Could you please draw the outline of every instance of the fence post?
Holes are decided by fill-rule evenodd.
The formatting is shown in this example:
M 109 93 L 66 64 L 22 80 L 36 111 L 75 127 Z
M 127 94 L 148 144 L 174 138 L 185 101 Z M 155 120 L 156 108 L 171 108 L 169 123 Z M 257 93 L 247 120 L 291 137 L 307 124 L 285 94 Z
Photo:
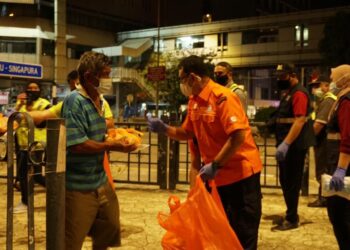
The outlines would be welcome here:
M 161 133 L 159 133 L 158 136 L 158 177 L 157 175 L 158 184 L 160 185 L 160 189 L 167 189 L 167 164 L 168 144 L 168 140 L 167 136 Z
M 179 142 L 175 140 L 170 140 L 170 144 L 169 161 L 169 189 L 172 190 L 176 189 L 176 184 L 178 179 L 179 167 Z
M 64 119 L 51 119 L 47 121 L 47 146 L 46 181 L 47 185 L 46 190 L 47 190 L 46 207 L 46 249 L 55 250 L 65 249 L 65 179 L 66 157 L 66 131 Z

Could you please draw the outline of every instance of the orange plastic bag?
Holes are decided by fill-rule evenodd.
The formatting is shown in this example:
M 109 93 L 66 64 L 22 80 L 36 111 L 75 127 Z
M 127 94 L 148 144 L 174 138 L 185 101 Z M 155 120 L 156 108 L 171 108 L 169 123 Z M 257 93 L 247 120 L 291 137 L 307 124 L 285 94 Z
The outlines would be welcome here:
M 212 183 L 212 190 L 211 195 L 206 189 L 201 179 L 197 176 L 195 185 L 189 193 L 186 201 L 182 205 L 176 196 L 169 196 L 168 203 L 171 212 L 170 215 L 165 213 L 159 212 L 158 217 L 159 224 L 167 231 L 162 240 L 163 249 L 170 250 L 180 249 L 195 250 L 236 250 L 243 249 L 236 235 L 230 225 L 223 209 L 219 195 L 216 188 L 215 183 Z
M 113 176 L 112 176 L 110 167 L 108 157 L 108 155 L 105 151 L 103 164 L 108 180 L 108 181 L 113 189 L 115 189 L 115 185 L 113 180 Z

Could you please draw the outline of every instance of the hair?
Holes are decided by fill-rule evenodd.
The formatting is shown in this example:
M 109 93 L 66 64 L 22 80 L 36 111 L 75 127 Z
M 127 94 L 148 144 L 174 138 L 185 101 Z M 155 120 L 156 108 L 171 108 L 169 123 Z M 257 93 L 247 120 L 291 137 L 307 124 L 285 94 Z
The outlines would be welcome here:
M 80 58 L 77 68 L 78 76 L 79 74 L 79 79 L 81 83 L 85 83 L 84 76 L 85 72 L 90 72 L 94 74 L 97 74 L 101 72 L 105 67 L 110 65 L 110 58 L 105 55 L 104 54 L 92 51 L 88 51 L 83 54 Z
M 233 69 L 232 66 L 227 62 L 223 61 L 218 63 L 217 62 L 216 66 L 220 66 L 223 67 L 227 69 L 227 71 L 232 73 Z
M 208 76 L 208 67 L 204 61 L 204 58 L 193 55 L 187 57 L 182 59 L 179 64 L 179 69 L 182 68 L 184 73 L 187 74 L 193 73 L 201 77 L 204 76 Z
M 78 71 L 76 70 L 72 70 L 67 76 L 67 80 L 68 84 L 71 80 L 77 80 L 79 77 Z

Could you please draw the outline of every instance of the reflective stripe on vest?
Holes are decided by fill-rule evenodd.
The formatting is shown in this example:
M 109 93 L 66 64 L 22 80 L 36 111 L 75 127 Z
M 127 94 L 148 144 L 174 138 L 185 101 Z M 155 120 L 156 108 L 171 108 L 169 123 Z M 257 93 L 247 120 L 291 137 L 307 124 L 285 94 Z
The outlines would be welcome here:
M 341 136 L 340 133 L 327 133 L 327 139 L 330 140 L 341 140 Z
M 327 92 L 324 96 L 323 99 L 330 98 L 334 100 L 335 102 L 337 100 L 337 96 L 335 95 L 331 92 Z
M 234 83 L 228 88 L 233 92 L 237 89 L 239 88 L 238 84 Z

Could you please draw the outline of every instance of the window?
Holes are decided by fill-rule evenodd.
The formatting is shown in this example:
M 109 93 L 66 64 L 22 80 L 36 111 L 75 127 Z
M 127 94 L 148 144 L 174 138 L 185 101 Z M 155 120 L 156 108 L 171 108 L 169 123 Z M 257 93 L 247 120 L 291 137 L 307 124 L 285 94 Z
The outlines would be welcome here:
M 55 42 L 56 41 L 52 40 L 43 39 L 42 42 L 42 55 L 50 56 L 54 56 L 55 52 Z
M 229 45 L 228 44 L 228 33 L 226 32 L 222 33 L 219 33 L 218 35 L 218 39 L 217 44 L 218 42 L 218 47 L 225 46 Z
M 68 58 L 77 59 L 79 59 L 83 53 L 87 51 L 91 51 L 93 47 L 89 46 L 74 44 L 69 44 L 68 42 L 67 47 L 67 52 Z
M 270 29 L 258 29 L 243 31 L 242 34 L 242 44 L 250 44 L 263 43 L 267 43 L 276 42 L 278 37 L 278 29 L 272 28 L 268 28 Z
M 183 49 L 201 48 L 204 48 L 204 36 L 193 36 L 189 37 L 185 37 L 177 38 L 176 41 L 176 49 L 180 50 Z
M 16 53 L 31 54 L 35 54 L 36 52 L 36 43 L 35 39 L 21 38 L 10 38 L 0 37 L 0 52 L 5 53 Z
M 309 35 L 309 31 L 308 27 L 302 24 L 303 25 L 297 25 L 294 27 L 295 31 L 295 46 L 301 47 L 308 46 Z

